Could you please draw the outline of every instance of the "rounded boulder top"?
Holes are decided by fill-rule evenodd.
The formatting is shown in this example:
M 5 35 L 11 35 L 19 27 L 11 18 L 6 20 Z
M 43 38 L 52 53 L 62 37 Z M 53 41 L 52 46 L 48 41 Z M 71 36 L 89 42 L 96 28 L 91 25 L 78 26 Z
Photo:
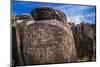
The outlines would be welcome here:
M 64 21 L 64 20 L 66 17 L 64 13 L 58 10 L 48 7 L 41 7 L 39 8 L 33 9 L 31 12 L 31 14 L 35 21 L 36 19 L 36 21 L 43 20 L 48 20 L 55 19 L 60 21 Z

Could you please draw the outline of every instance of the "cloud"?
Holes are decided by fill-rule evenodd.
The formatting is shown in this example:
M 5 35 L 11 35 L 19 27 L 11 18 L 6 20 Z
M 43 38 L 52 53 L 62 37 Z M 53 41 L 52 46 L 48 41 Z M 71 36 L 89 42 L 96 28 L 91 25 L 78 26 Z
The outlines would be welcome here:
M 93 12 L 91 13 L 90 13 L 84 16 L 87 17 L 95 17 L 95 13 Z
M 79 24 L 79 23 L 83 22 L 83 16 L 79 15 L 81 16 L 75 16 L 74 20 L 75 18 L 75 24 Z
M 83 21 L 83 16 L 82 15 L 78 15 L 76 16 L 71 16 L 67 17 L 67 22 L 75 23 L 76 24 L 74 25 L 79 24 Z

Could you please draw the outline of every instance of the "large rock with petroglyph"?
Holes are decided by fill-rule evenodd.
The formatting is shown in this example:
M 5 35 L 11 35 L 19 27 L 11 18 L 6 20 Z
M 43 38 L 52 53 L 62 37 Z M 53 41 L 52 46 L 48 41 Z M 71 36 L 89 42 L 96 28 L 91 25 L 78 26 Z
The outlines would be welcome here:
M 19 46 L 17 46 L 18 50 L 19 53 L 18 53 L 21 59 L 21 63 L 24 65 L 35 64 L 44 64 L 53 63 L 57 63 L 72 62 L 77 61 L 76 51 L 73 37 L 72 32 L 70 28 L 70 26 L 67 22 L 65 15 L 61 12 L 57 10 L 51 9 L 53 8 L 44 7 L 43 8 L 39 8 L 35 9 L 32 11 L 32 15 L 33 19 L 31 20 L 27 20 L 20 23 L 16 24 L 17 36 L 17 42 Z

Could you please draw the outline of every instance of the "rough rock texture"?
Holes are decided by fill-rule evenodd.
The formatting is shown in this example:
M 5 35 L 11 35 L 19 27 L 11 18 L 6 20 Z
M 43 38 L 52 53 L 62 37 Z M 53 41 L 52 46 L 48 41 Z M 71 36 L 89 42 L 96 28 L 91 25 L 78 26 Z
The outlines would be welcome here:
M 95 30 L 96 32 L 96 28 L 95 24 L 90 24 L 86 23 L 88 24 L 81 23 L 77 25 L 71 24 L 72 29 L 75 43 L 77 52 L 77 55 L 80 60 L 86 61 L 90 61 L 97 60 L 95 59 L 96 57 L 95 58 L 96 53 L 95 55 L 96 51 L 96 34 Z
M 26 22 L 26 20 L 21 23 L 18 23 L 15 28 L 16 28 L 17 44 L 17 54 L 19 59 L 20 59 L 18 64 L 16 65 L 24 65 L 37 64 L 41 64 L 56 63 L 73 62 L 77 61 L 77 57 L 76 52 L 74 41 L 73 35 L 69 24 L 67 23 L 65 23 L 65 19 L 63 19 L 66 18 L 64 14 L 61 14 L 63 13 L 59 11 L 56 13 L 54 12 L 55 10 L 51 8 L 39 8 L 37 9 L 36 9 L 32 11 L 32 15 L 35 21 L 31 20 L 27 20 Z M 61 19 L 60 17 L 62 16 L 65 17 Z M 59 13 L 59 17 L 58 15 Z M 34 15 L 35 14 L 37 15 Z

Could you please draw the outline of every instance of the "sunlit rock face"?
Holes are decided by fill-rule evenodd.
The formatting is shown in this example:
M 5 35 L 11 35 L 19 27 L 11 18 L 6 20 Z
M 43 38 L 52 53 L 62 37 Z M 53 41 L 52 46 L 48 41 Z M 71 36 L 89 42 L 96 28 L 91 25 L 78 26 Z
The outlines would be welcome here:
M 79 23 L 81 24 L 77 24 L 75 27 L 75 25 L 71 25 L 74 37 L 75 45 L 76 45 L 77 55 L 80 60 L 85 61 L 91 61 L 96 60 L 95 55 L 96 57 L 95 51 L 96 51 L 95 47 L 96 49 L 96 31 L 95 33 L 96 29 L 95 24 L 91 24 L 87 23 L 88 24 L 84 23 Z
M 55 10 L 51 8 L 46 8 L 48 7 L 44 8 L 45 7 L 41 8 L 38 8 L 32 11 L 32 16 L 34 20 L 35 21 L 31 20 L 23 21 L 23 22 L 16 25 L 17 39 L 17 45 L 18 53 L 17 53 L 20 59 L 21 59 L 19 65 L 24 65 L 37 64 L 41 64 L 56 63 L 73 62 L 77 61 L 77 57 L 76 52 L 74 41 L 73 35 L 69 24 L 68 24 L 65 16 L 62 12 Z M 63 18 L 60 18 L 61 17 Z

